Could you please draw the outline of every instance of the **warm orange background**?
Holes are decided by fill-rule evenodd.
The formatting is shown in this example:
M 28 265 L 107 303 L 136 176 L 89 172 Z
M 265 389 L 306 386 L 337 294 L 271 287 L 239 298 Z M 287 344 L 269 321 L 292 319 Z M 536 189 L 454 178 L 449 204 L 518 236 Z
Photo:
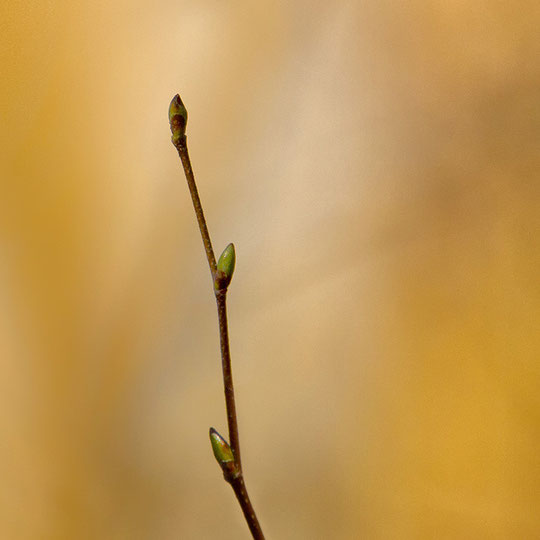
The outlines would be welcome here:
M 171 97 L 179 90 L 189 111 L 188 131 L 191 154 L 216 251 L 235 241 L 238 259 L 230 296 L 232 346 L 244 464 L 250 490 L 268 539 L 540 539 L 539 171 L 540 5 L 537 0 L 519 2 L 257 1 L 112 1 L 6 0 L 0 8 L 0 363 L 0 538 L 8 540 L 91 540 L 248 539 L 239 509 L 210 452 L 208 426 L 226 432 L 215 309 L 207 266 L 179 161 L 169 139 L 166 111 Z

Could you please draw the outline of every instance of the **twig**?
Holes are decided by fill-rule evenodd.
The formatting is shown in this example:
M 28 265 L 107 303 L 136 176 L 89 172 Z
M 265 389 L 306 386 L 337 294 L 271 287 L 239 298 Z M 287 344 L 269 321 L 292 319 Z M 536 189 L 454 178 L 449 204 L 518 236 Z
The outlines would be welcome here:
M 226 307 L 226 295 L 227 289 L 216 291 L 216 298 L 218 314 L 222 365 L 228 425 L 229 431 L 229 441 L 238 469 L 242 472 L 241 458 L 235 400 L 231 361 L 229 346 L 227 314 Z
M 184 170 L 194 207 L 201 235 L 212 277 L 214 277 L 216 270 L 216 261 L 204 215 L 197 188 L 188 152 L 186 136 L 185 136 L 175 144 L 182 162 Z
M 172 141 L 180 156 L 186 177 L 212 277 L 217 306 L 224 387 L 230 445 L 212 428 L 210 428 L 210 438 L 215 456 L 223 472 L 225 480 L 232 486 L 254 540 L 264 540 L 263 533 L 248 495 L 243 476 L 233 382 L 229 344 L 226 302 L 227 289 L 233 274 L 235 263 L 235 252 L 233 244 L 229 244 L 220 257 L 217 265 L 188 153 L 185 132 L 187 121 L 187 112 L 179 96 L 177 94 L 171 102 L 169 109 L 169 118 L 172 134 Z

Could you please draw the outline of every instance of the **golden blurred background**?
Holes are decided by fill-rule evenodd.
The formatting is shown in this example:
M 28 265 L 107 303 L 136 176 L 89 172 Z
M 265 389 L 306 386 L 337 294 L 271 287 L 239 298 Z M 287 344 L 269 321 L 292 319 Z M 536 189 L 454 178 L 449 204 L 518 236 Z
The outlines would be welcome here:
M 250 537 L 236 502 L 210 452 L 208 427 L 226 432 L 215 307 L 207 265 L 179 160 L 171 144 L 166 112 L 171 97 L 179 91 L 189 111 L 188 143 L 216 252 L 234 240 L 238 264 L 229 297 L 232 348 L 244 466 L 250 492 L 268 539 L 540 539 L 539 195 L 540 145 L 540 4 L 536 2 L 338 1 L 112 1 L 7 0 L 0 6 L 0 178 L 0 485 L 0 538 L 8 540 L 94 540 L 240 539 Z

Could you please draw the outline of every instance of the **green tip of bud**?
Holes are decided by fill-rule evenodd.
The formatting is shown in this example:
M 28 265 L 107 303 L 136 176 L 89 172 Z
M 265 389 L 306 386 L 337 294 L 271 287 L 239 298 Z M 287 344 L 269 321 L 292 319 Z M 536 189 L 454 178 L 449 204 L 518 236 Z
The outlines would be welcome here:
M 187 122 L 187 111 L 179 95 L 177 93 L 173 98 L 170 104 L 168 113 L 170 126 L 172 134 L 172 141 L 174 145 L 184 138 Z
M 230 447 L 227 442 L 214 428 L 210 428 L 210 441 L 212 444 L 212 449 L 217 461 L 223 472 L 223 476 L 227 482 L 231 482 L 240 475 L 240 471 L 238 468 L 234 459 L 234 455 Z
M 209 433 L 213 451 L 215 457 L 219 464 L 222 466 L 227 463 L 234 462 L 234 456 L 231 449 L 229 445 L 225 440 L 214 428 L 210 428 Z
M 235 251 L 234 244 L 230 243 L 222 253 L 218 260 L 215 279 L 215 286 L 216 290 L 226 289 L 230 283 L 234 272 L 235 264 Z
M 209 434 L 214 455 L 223 472 L 224 477 L 227 482 L 232 483 L 232 481 L 240 476 L 241 472 L 236 463 L 233 452 L 229 445 L 225 440 L 214 428 L 210 428 Z

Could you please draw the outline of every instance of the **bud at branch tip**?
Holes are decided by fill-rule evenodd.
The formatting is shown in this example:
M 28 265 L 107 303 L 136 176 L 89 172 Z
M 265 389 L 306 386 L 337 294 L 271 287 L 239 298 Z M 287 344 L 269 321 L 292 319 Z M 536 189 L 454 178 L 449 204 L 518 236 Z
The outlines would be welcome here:
M 173 98 L 170 104 L 168 113 L 170 126 L 172 134 L 172 141 L 175 146 L 185 137 L 185 133 L 187 122 L 187 111 L 179 95 L 177 93 Z

